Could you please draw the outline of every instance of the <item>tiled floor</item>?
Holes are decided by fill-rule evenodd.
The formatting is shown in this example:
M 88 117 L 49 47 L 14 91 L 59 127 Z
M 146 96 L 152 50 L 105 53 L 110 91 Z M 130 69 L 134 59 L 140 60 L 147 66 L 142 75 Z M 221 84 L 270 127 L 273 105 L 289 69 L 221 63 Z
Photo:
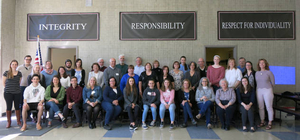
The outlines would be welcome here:
M 287 140 L 300 140 L 300 121 L 284 121 L 281 126 L 275 122 L 272 130 L 259 129 L 255 133 L 245 132 L 241 131 L 241 125 L 237 128 L 231 127 L 231 131 L 226 131 L 216 127 L 210 130 L 209 130 L 204 126 L 204 122 L 200 122 L 199 126 L 190 126 L 186 128 L 177 127 L 171 131 L 168 125 L 165 126 L 165 128 L 161 129 L 158 127 L 151 127 L 147 130 L 143 130 L 142 127 L 135 131 L 130 131 L 127 124 L 122 125 L 118 123 L 113 126 L 113 130 L 109 131 L 105 130 L 101 127 L 96 127 L 98 128 L 90 130 L 86 124 L 84 127 L 76 128 L 70 128 L 70 127 L 66 129 L 59 126 L 55 128 L 43 135 L 38 137 L 34 136 L 18 136 L 22 133 L 0 137 L 0 139 L 28 140 L 40 139 L 47 140 L 47 139 L 52 140 L 108 140 L 143 140 L 141 139 L 149 140 L 147 139 L 156 140 L 187 140 L 191 139 L 196 140 L 201 139 L 201 140 L 205 139 L 210 140 L 216 139 L 229 140 L 276 140 L 280 139 Z M 0 128 L 1 130 L 6 128 Z

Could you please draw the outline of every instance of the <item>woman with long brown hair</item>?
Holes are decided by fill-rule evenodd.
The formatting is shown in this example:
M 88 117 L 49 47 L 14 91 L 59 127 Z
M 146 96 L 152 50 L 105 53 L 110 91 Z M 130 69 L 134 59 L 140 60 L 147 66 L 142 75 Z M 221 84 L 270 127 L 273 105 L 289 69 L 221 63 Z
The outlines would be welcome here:
M 257 86 L 257 98 L 259 109 L 259 113 L 261 121 L 261 123 L 257 126 L 259 127 L 263 127 L 265 124 L 265 120 L 264 122 L 265 116 L 265 109 L 264 105 L 266 105 L 266 107 L 268 114 L 268 126 L 265 128 L 268 130 L 272 128 L 273 114 L 274 116 L 273 107 L 273 100 L 274 96 L 273 91 L 273 86 L 275 85 L 275 81 L 273 73 L 270 71 L 269 67 L 269 63 L 264 59 L 259 59 L 257 66 L 258 70 L 255 75 Z
M 137 129 L 137 125 L 136 127 L 135 123 L 137 119 L 140 114 L 140 109 L 138 104 L 137 103 L 138 95 L 138 91 L 136 86 L 135 79 L 133 77 L 129 77 L 127 81 L 126 87 L 125 87 L 123 91 L 124 101 L 124 109 L 127 110 L 129 119 L 130 120 L 130 124 L 129 129 L 131 130 L 135 130 Z M 134 112 L 134 116 L 133 114 L 132 112 Z
M 22 96 L 20 88 L 20 83 L 22 78 L 22 74 L 21 72 L 16 70 L 16 69 L 18 66 L 18 61 L 14 60 L 10 61 L 9 70 L 4 72 L 2 78 L 4 90 L 4 100 L 5 98 L 7 108 L 6 109 L 7 123 L 6 128 L 10 128 L 11 126 L 11 111 L 13 102 L 14 102 L 14 106 L 16 113 L 17 123 L 20 127 L 21 126 L 20 115 L 20 108 L 19 106 L 22 101 Z

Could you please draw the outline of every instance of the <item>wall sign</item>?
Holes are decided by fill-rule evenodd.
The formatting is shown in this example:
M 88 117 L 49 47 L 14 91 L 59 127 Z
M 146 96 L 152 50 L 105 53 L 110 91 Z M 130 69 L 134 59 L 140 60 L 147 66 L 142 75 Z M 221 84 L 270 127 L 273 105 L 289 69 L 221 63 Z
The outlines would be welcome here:
M 196 12 L 120 12 L 120 40 L 196 40 Z
M 55 41 L 75 41 L 79 40 L 84 41 L 94 41 L 99 40 L 99 13 L 59 13 L 55 14 L 27 14 L 27 41 L 35 41 L 37 35 L 40 35 L 40 40 Z
M 245 11 L 238 12 L 240 11 L 218 11 L 218 39 L 221 40 L 295 40 L 295 12 L 293 11 Z

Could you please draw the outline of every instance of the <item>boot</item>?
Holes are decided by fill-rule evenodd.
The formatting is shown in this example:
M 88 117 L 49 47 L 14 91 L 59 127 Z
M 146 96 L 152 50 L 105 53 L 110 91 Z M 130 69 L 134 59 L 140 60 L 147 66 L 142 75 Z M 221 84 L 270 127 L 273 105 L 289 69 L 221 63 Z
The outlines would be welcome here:
M 7 121 L 7 123 L 6 128 L 10 128 L 11 126 L 11 111 L 6 111 Z
M 20 120 L 20 110 L 15 110 L 16 112 L 17 123 L 19 127 L 20 126 L 21 128 L 22 124 Z

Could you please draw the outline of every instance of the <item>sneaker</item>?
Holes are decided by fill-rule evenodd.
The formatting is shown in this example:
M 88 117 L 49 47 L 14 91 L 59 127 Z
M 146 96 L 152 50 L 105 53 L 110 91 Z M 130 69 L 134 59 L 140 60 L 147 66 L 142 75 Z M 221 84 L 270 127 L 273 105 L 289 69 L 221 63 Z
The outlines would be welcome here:
M 148 129 L 148 125 L 147 127 L 146 123 L 143 123 L 142 125 L 143 129 Z
M 208 130 L 209 129 L 211 129 L 211 127 L 212 127 L 210 123 L 207 125 Z
M 104 127 L 104 129 L 109 130 L 111 130 L 112 129 L 110 125 L 109 124 L 105 124 Z
M 72 128 L 77 128 L 83 125 L 81 123 L 77 123 L 73 125 Z
M 197 124 L 197 120 L 196 122 L 195 119 L 192 119 L 192 124 L 195 125 Z
M 163 128 L 164 126 L 164 122 L 162 122 L 161 121 L 160 128 Z
M 154 127 L 155 123 L 155 121 L 152 121 L 149 126 Z
M 182 123 L 184 124 L 180 125 L 180 127 L 185 128 L 187 127 L 187 124 L 186 123 Z
M 130 124 L 129 127 L 130 130 L 133 130 L 134 129 L 133 125 Z
M 170 125 L 170 129 L 173 129 L 174 128 L 174 124 L 171 123 Z
M 135 125 L 133 125 L 133 130 L 137 130 L 139 128 Z
M 197 117 L 195 118 L 200 119 L 201 118 L 201 114 L 199 114 L 195 116 Z

